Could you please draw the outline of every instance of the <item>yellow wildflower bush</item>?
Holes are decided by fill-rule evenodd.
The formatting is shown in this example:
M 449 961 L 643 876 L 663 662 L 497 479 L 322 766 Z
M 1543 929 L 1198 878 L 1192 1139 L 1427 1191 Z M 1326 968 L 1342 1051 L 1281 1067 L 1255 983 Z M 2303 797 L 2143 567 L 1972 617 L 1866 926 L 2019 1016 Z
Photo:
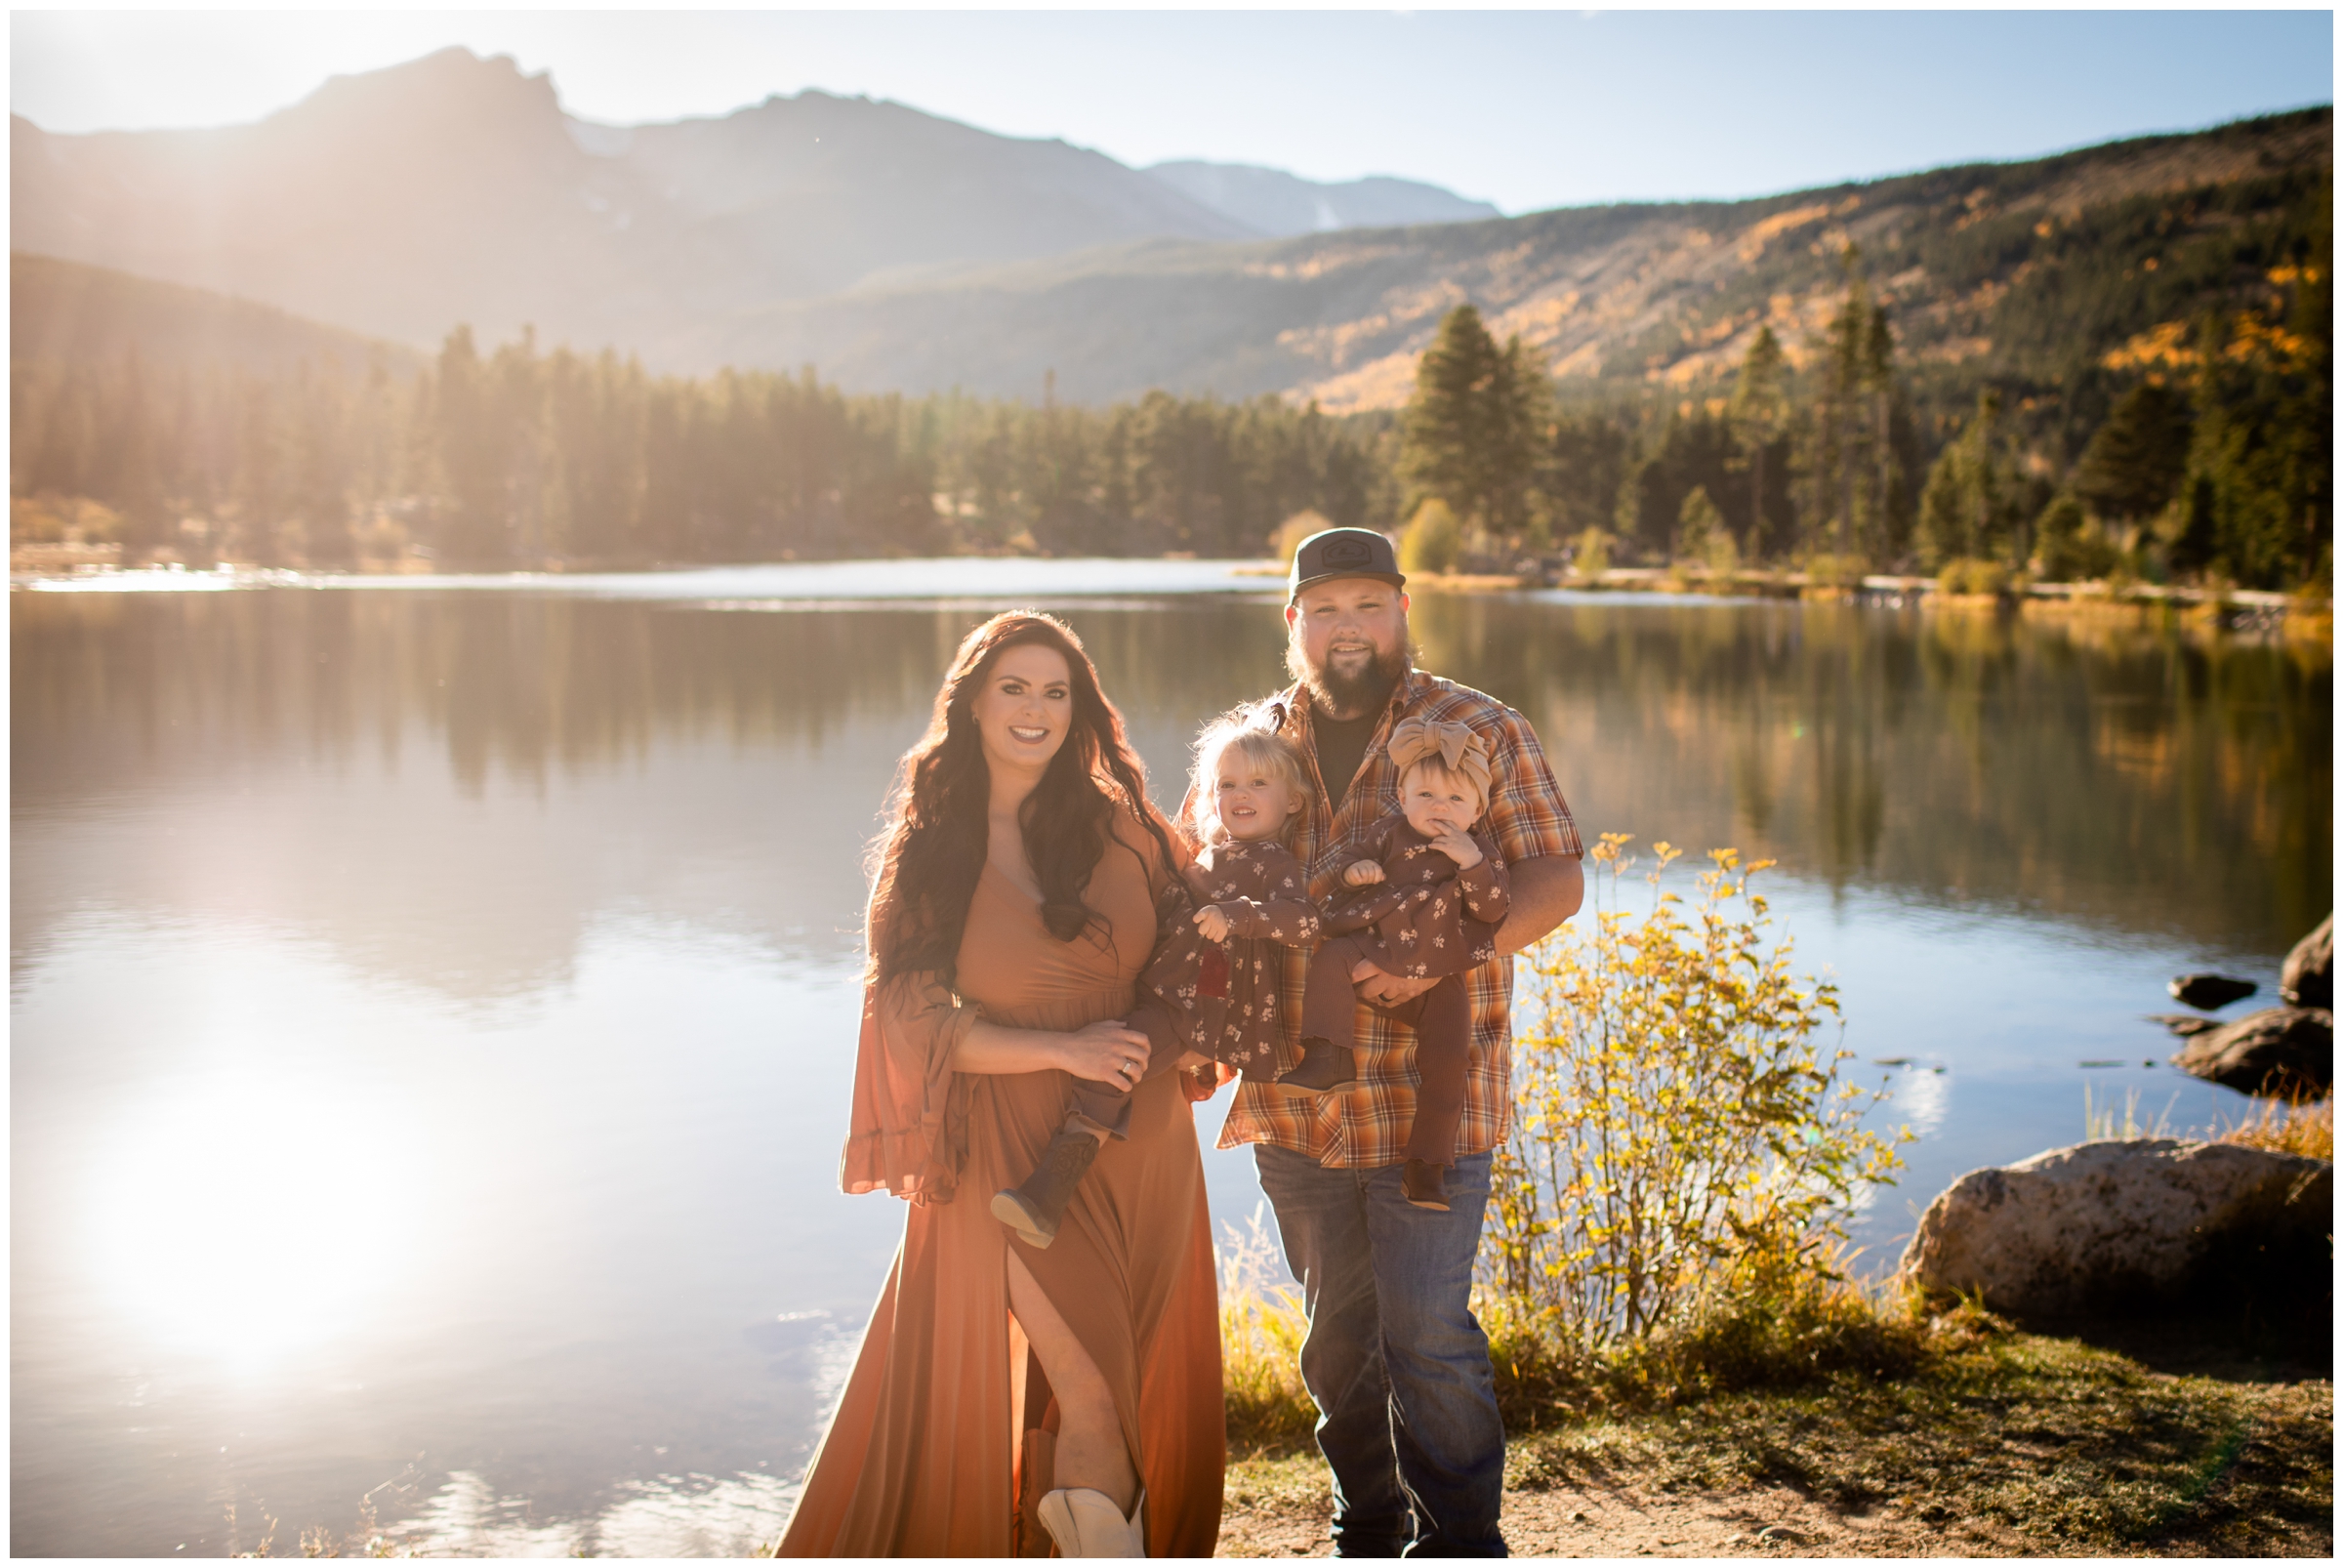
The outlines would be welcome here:
M 1734 849 L 1715 850 L 1692 900 L 1662 887 L 1662 874 L 1681 852 L 1660 842 L 1641 917 L 1621 908 L 1621 883 L 1634 866 L 1624 835 L 1607 834 L 1589 856 L 1592 910 L 1526 954 L 1517 992 L 1514 1133 L 1499 1154 L 1477 1279 L 1483 1315 L 1510 1361 L 1533 1355 L 1556 1371 L 1631 1361 L 1664 1342 L 1713 1334 L 1718 1323 L 1748 1320 L 1752 1303 L 1840 1317 L 1854 1305 L 1843 1274 L 1844 1217 L 1864 1187 L 1888 1180 L 1901 1162 L 1891 1141 L 1862 1125 L 1866 1113 L 1886 1094 L 1845 1081 L 1834 986 L 1791 975 L 1789 939 L 1770 940 L 1768 905 L 1748 881 L 1772 862 L 1743 863 Z

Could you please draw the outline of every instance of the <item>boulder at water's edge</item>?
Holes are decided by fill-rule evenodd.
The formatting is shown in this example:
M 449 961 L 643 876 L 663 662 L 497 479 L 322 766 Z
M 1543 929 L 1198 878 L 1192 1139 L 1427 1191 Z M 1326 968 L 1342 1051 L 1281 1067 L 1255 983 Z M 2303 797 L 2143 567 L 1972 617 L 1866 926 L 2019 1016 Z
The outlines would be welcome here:
M 2214 973 L 2192 973 L 2174 977 L 2168 984 L 2169 994 L 2190 1007 L 2212 1011 L 2253 994 L 2258 988 L 2255 981 Z
M 2245 1093 L 2278 1096 L 2325 1093 L 2332 1084 L 2333 1033 L 2331 1011 L 2318 1008 L 2281 1008 L 2265 1010 L 2212 1029 L 2192 1033 L 2172 1061 L 2194 1075 Z
M 2326 919 L 2291 950 L 2281 970 L 2281 993 L 2283 1000 L 2298 1006 L 2332 1010 L 2333 917 L 2331 913 Z
M 2145 1310 L 2211 1298 L 2240 1302 L 2249 1293 L 2263 1313 L 2287 1318 L 2322 1311 L 2331 1292 L 2332 1167 L 2328 1162 L 2240 1145 L 2166 1138 L 2096 1141 L 2038 1154 L 2014 1166 L 1974 1171 L 1960 1177 L 1930 1205 L 1903 1258 L 1900 1276 L 1936 1294 L 1978 1292 L 1989 1310 L 2035 1319 Z

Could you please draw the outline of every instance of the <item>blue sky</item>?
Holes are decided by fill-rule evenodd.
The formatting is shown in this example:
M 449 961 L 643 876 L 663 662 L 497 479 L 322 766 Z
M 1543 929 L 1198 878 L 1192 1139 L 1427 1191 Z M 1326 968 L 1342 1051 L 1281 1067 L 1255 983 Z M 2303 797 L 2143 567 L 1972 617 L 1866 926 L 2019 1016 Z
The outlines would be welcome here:
M 160 13 L 17 11 L 11 18 L 12 109 L 54 131 L 208 125 L 252 121 L 304 96 L 331 73 L 376 68 L 455 43 L 551 72 L 566 107 L 583 117 L 624 124 L 708 114 L 809 87 L 894 100 L 1008 135 L 1063 138 L 1136 165 L 1181 157 L 1268 164 L 1326 181 L 1381 173 L 1429 180 L 1515 212 L 1614 199 L 1751 195 L 1973 159 L 2011 158 L 2332 100 L 2332 12 L 861 12 Z

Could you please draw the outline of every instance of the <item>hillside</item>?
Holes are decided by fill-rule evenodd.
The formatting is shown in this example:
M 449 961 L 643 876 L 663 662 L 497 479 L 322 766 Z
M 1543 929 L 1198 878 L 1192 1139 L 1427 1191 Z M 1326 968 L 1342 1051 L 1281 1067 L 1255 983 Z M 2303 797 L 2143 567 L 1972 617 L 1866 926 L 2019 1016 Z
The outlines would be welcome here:
M 1714 384 L 1768 322 L 1798 359 L 1846 293 L 1842 254 L 1850 243 L 1895 324 L 1907 367 L 1949 396 L 1987 379 L 2049 389 L 2211 303 L 2256 297 L 2274 246 L 2288 232 L 2332 222 L 2322 205 L 2332 172 L 2331 110 L 2321 108 L 2186 135 L 2126 142 L 2020 164 L 1968 166 L 1749 201 L 1573 208 L 1507 220 L 1330 234 L 1239 246 L 1157 242 L 896 288 L 866 287 L 812 306 L 782 306 L 724 323 L 670 351 L 697 363 L 724 345 L 735 359 L 770 365 L 813 361 L 850 387 L 1034 393 L 1052 368 L 1060 395 L 1099 402 L 1157 387 L 1233 396 L 1284 391 L 1336 411 L 1394 406 L 1406 397 L 1416 357 L 1448 308 L 1464 299 L 1545 351 L 1566 394 L 1686 393 Z
M 11 355 L 16 362 L 113 364 L 134 349 L 148 368 L 226 364 L 272 376 L 294 373 L 304 362 L 318 369 L 332 362 L 350 375 L 362 375 L 378 362 L 394 375 L 410 375 L 422 358 L 412 350 L 290 315 L 285 311 L 211 292 L 153 281 L 114 270 L 16 252 L 11 255 Z
M 494 342 L 531 323 L 547 341 L 639 350 L 665 368 L 713 368 L 675 361 L 666 349 L 742 311 L 956 266 L 1012 263 L 1149 239 L 1231 241 L 1369 219 L 1489 211 L 1432 187 L 1386 180 L 1325 187 L 1269 170 L 1142 172 L 1062 142 L 1007 139 L 897 104 L 805 91 L 717 117 L 631 127 L 600 126 L 564 115 L 549 79 L 455 48 L 389 69 L 330 80 L 306 100 L 253 126 L 62 137 L 11 117 L 14 247 L 248 298 L 364 332 L 427 346 L 461 319 Z M 1237 210 L 1271 212 L 1274 223 L 1251 224 Z
M 1847 292 L 1846 249 L 1892 320 L 1904 372 L 1923 411 L 1941 419 L 1992 382 L 2076 439 L 2105 412 L 2111 388 L 2208 306 L 2255 302 L 2304 234 L 2331 226 L 2332 110 L 2323 108 L 2007 164 L 1964 166 L 1746 201 L 1635 204 L 1263 237 L 1258 230 L 1470 213 L 1462 197 L 1394 180 L 1326 186 L 1241 165 L 1173 164 L 1141 171 L 1061 143 L 1007 139 L 896 104 L 804 93 L 716 118 L 624 129 L 566 117 L 550 80 L 455 49 L 384 71 L 339 79 L 261 124 L 209 131 L 56 136 L 11 121 L 15 247 L 222 293 L 429 351 L 459 321 L 492 345 L 533 324 L 539 343 L 635 352 L 654 372 L 815 366 L 847 391 L 968 392 L 1100 404 L 1157 389 L 1233 398 L 1275 392 L 1340 413 L 1395 407 L 1441 314 L 1464 299 L 1545 353 L 1566 400 L 1681 400 L 1711 395 L 1763 323 L 1801 360 Z

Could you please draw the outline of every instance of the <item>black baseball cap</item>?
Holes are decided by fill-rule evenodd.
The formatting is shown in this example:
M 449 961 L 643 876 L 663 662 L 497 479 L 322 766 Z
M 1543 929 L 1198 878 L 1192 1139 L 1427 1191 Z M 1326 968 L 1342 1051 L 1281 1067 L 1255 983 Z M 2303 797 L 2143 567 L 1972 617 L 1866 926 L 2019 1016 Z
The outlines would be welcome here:
M 1407 578 L 1398 570 L 1392 543 L 1384 534 L 1364 528 L 1338 527 L 1308 536 L 1297 547 L 1290 571 L 1289 601 L 1293 601 L 1301 592 L 1323 581 L 1350 577 L 1364 577 L 1386 582 L 1403 590 Z

